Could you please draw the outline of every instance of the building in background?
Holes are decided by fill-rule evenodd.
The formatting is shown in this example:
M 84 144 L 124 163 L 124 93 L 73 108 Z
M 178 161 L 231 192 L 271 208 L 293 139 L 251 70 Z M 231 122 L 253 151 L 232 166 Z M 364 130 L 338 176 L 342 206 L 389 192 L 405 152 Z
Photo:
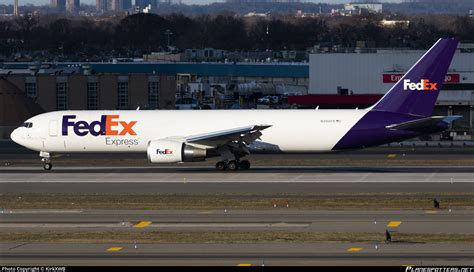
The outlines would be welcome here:
M 135 0 L 135 6 L 141 9 L 143 9 L 149 6 L 150 5 L 152 9 L 156 9 L 158 4 L 158 0 Z
M 66 0 L 66 11 L 71 14 L 77 14 L 79 12 L 80 8 L 80 0 Z
M 18 10 L 19 5 L 18 1 L 20 0 L 14 0 L 14 3 L 13 16 L 19 16 L 19 8 Z
M 107 11 L 119 12 L 131 9 L 132 5 L 131 0 L 108 0 L 107 3 Z
M 357 106 L 364 107 L 373 104 L 395 84 L 422 55 L 426 51 L 410 50 L 394 50 L 376 49 L 375 52 L 367 51 L 369 53 L 334 53 L 310 54 L 310 72 L 309 95 L 305 101 L 297 103 L 311 107 L 319 105 L 323 107 L 342 107 L 353 108 Z M 454 131 L 461 135 L 474 135 L 474 44 L 460 44 L 452 62 L 443 87 L 436 104 L 434 115 L 462 115 L 463 117 L 454 122 Z M 333 100 L 326 100 L 332 95 Z
M 384 18 L 379 22 L 380 26 L 388 28 L 389 27 L 395 27 L 408 28 L 410 24 L 410 21 L 408 20 L 398 20 L 386 19 Z
M 132 8 L 132 1 L 130 0 L 121 0 L 120 3 L 121 1 L 120 6 L 121 4 L 121 10 L 128 10 Z
M 226 3 L 236 3 L 240 4 L 253 3 L 300 3 L 303 1 L 299 0 L 226 0 Z
M 366 53 L 325 53 L 311 54 L 310 63 L 284 63 L 280 62 L 254 63 L 231 62 L 225 63 L 204 63 L 174 62 L 167 60 L 152 62 L 125 60 L 118 60 L 108 63 L 0 63 L 0 74 L 23 92 L 25 96 L 34 99 L 45 111 L 89 109 L 109 110 L 120 109 L 181 109 L 204 108 L 217 109 L 256 108 L 346 108 L 367 107 L 377 102 L 390 87 L 413 65 L 423 52 L 419 51 L 382 50 L 375 51 L 357 51 Z M 469 140 L 473 133 L 474 107 L 474 55 L 466 44 L 460 44 L 460 51 L 456 54 L 446 79 L 447 83 L 440 95 L 434 111 L 434 115 L 463 115 L 461 119 L 455 121 L 450 130 L 456 140 Z M 149 58 L 162 58 L 152 54 Z M 440 139 L 440 135 L 435 135 L 433 139 Z
M 99 12 L 106 12 L 108 10 L 108 6 L 107 4 L 108 0 L 96 0 L 96 11 Z
M 107 0 L 107 11 L 120 11 L 120 0 Z
M 0 75 L 0 139 L 9 139 L 10 133 L 20 124 L 25 120 L 44 111 L 39 105 L 34 102 L 34 99 L 27 97 L 23 91 L 4 77 Z
M 261 96 L 294 93 L 306 94 L 308 82 L 308 64 L 283 64 L 273 63 L 263 64 L 227 63 L 150 63 L 146 62 L 132 63 L 111 63 L 0 63 L 0 75 L 13 84 L 27 97 L 35 100 L 44 111 L 69 110 L 94 110 L 137 109 L 182 109 L 199 107 L 204 108 L 244 108 L 255 107 L 255 101 Z
M 182 2 L 181 0 L 156 0 L 160 3 L 166 4 L 170 5 L 175 4 L 179 5 L 183 3 Z
M 358 15 L 368 13 L 382 13 L 383 11 L 383 4 L 372 1 L 364 1 L 366 2 L 361 2 L 351 3 L 345 4 L 344 7 L 345 11 L 352 15 Z
M 6 75 L 3 77 L 23 92 L 25 96 L 33 99 L 46 111 L 67 110 L 122 109 L 135 109 L 139 106 L 143 109 L 153 109 L 174 108 L 176 85 L 175 76 L 165 73 L 149 73 L 135 72 L 131 69 L 122 68 L 119 73 L 114 70 L 100 69 L 100 71 L 94 71 L 94 65 L 73 63 L 56 65 L 52 64 L 33 64 L 6 64 L 0 71 L 0 75 Z M 8 70 L 10 74 L 4 73 Z
M 66 0 L 51 0 L 50 3 L 50 7 L 58 12 L 65 12 L 66 8 Z

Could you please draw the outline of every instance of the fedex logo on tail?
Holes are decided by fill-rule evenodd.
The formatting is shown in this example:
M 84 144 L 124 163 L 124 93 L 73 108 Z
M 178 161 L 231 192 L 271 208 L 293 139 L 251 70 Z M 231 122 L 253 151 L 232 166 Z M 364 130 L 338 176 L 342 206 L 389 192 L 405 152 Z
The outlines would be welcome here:
M 64 115 L 62 121 L 62 135 L 67 136 L 69 131 L 69 127 L 72 127 L 75 135 L 81 136 L 85 136 L 89 134 L 89 133 L 94 136 L 98 136 L 102 135 L 113 136 L 136 135 L 136 133 L 133 128 L 137 121 L 132 121 L 128 122 L 119 120 L 120 116 L 118 115 L 101 115 L 100 120 L 94 121 L 90 123 L 82 120 L 76 121 L 76 115 Z
M 406 90 L 410 90 L 414 91 L 417 90 L 421 91 L 434 90 L 438 90 L 437 83 L 431 83 L 429 80 L 423 79 L 419 82 L 415 83 L 416 82 L 412 82 L 408 79 L 405 79 L 403 82 L 403 89 Z

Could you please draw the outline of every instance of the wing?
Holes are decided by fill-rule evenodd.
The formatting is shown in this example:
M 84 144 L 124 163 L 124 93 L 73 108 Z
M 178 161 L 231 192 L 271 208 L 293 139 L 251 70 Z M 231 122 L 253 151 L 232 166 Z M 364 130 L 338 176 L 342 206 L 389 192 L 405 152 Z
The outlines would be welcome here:
M 463 116 L 456 115 L 454 116 L 434 116 L 415 120 L 386 126 L 386 128 L 394 130 L 402 130 L 415 131 L 419 131 L 436 126 L 441 122 L 445 124 L 448 124 L 457 119 L 461 118 Z
M 235 143 L 243 143 L 247 145 L 258 139 L 262 135 L 261 131 L 267 128 L 271 127 L 271 125 L 254 125 L 250 126 L 237 128 L 219 131 L 202 134 L 191 136 L 186 137 L 185 139 L 187 143 L 191 143 L 213 147 L 217 147 L 228 144 Z

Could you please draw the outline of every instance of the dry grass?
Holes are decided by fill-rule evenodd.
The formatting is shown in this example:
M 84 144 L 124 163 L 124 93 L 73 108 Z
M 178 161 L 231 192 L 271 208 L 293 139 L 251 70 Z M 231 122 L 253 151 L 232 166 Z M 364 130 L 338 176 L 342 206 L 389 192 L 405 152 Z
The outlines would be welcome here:
M 286 208 L 287 202 L 291 209 L 372 209 L 376 210 L 385 209 L 389 210 L 398 209 L 429 209 L 433 207 L 433 197 L 441 200 L 441 208 L 472 209 L 474 205 L 474 193 L 468 192 L 463 194 L 417 193 L 384 193 L 370 194 L 366 193 L 354 194 L 301 194 L 297 195 L 289 194 L 282 195 L 278 194 L 256 195 L 252 194 L 223 194 L 177 195 L 155 194 L 137 195 L 133 194 L 125 195 L 119 195 L 95 194 L 91 195 L 75 194 L 30 194 L 14 195 L 8 194 L 0 195 L 0 208 L 7 209 L 150 209 L 222 209 L 226 208 L 243 209 L 273 209 L 273 204 L 277 204 L 277 208 Z
M 84 232 L 49 231 L 32 233 L 26 232 L 0 232 L 0 241 L 4 242 L 55 243 L 128 243 L 135 241 L 138 243 L 219 243 L 223 244 L 242 243 L 301 243 L 324 242 L 363 242 L 384 241 L 385 238 L 384 233 L 366 233 L 354 232 L 350 233 L 334 232 L 159 232 L 155 231 L 151 232 L 112 232 L 108 231 L 100 232 Z M 395 233 L 392 237 L 392 242 L 421 243 L 441 243 L 445 242 L 456 243 L 470 243 L 474 242 L 474 235 L 462 234 L 427 234 Z

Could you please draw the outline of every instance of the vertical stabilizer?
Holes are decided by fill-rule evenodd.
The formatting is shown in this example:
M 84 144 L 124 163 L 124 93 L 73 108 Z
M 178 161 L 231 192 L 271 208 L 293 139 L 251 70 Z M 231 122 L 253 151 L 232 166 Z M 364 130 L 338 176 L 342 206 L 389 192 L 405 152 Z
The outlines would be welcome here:
M 441 38 L 424 54 L 396 84 L 370 109 L 374 111 L 382 111 L 422 116 L 431 116 L 436 100 L 441 89 L 447 72 L 450 65 L 458 44 L 458 40 L 454 38 Z

